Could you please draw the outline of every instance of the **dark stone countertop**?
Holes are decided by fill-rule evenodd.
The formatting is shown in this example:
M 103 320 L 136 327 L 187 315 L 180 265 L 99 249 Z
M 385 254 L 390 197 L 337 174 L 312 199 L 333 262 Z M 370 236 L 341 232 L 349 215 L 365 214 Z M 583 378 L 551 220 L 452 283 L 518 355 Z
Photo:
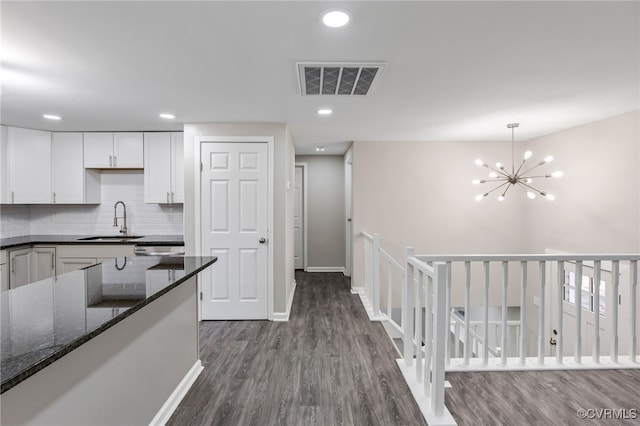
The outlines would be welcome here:
M 174 245 L 177 246 L 184 245 L 184 239 L 182 235 L 150 235 L 139 238 L 126 240 L 117 239 L 113 240 L 86 240 L 83 238 L 90 238 L 96 236 L 88 235 L 30 235 L 26 236 L 5 238 L 0 239 L 0 249 L 16 248 L 20 246 L 25 246 L 39 244 L 57 244 L 61 245 L 66 244 L 129 244 L 143 246 L 161 246 L 165 245 L 170 246 Z
M 0 336 L 0 360 L 1 394 L 126 318 L 217 261 L 217 257 L 195 257 L 185 256 L 167 257 L 145 256 L 127 258 L 126 264 L 117 264 L 118 259 L 110 259 L 100 264 L 67 273 L 2 292 L 0 296 L 1 331 Z

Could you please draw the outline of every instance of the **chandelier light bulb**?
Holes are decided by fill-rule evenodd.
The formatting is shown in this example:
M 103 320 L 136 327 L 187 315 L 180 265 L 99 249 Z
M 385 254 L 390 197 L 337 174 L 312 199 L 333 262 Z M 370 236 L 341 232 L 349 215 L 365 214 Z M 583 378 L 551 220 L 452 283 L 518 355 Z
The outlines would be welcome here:
M 480 201 L 487 195 L 485 194 L 480 194 L 475 197 L 475 201 Z
M 530 151 L 526 151 L 524 154 L 524 159 L 527 160 L 532 156 L 532 152 Z
M 533 199 L 532 200 L 536 198 L 536 194 L 531 191 L 527 191 L 527 195 L 529 199 Z
M 484 164 L 484 162 L 480 159 L 476 159 L 475 162 L 475 164 L 479 166 L 483 166 Z
M 534 181 L 530 178 L 526 178 L 528 179 L 525 179 L 525 183 L 530 184 Z
M 554 178 L 559 178 L 563 177 L 564 174 L 563 171 L 556 171 L 551 174 L 551 176 Z
M 493 178 L 497 178 L 498 176 L 499 175 L 495 172 L 490 172 L 489 175 L 489 177 Z
M 555 196 L 552 194 L 545 194 L 545 198 L 548 200 L 552 201 L 555 200 Z
M 505 195 L 501 195 L 498 197 L 498 201 L 503 201 L 505 197 L 503 196 Z
M 503 167 L 502 163 L 498 162 L 497 161 L 496 166 L 498 169 L 503 169 Z
M 481 181 L 477 179 L 474 179 L 472 182 L 472 184 L 477 185 L 481 183 Z
M 545 157 L 544 161 L 545 163 L 549 163 L 553 161 L 554 157 L 552 156 L 549 156 Z

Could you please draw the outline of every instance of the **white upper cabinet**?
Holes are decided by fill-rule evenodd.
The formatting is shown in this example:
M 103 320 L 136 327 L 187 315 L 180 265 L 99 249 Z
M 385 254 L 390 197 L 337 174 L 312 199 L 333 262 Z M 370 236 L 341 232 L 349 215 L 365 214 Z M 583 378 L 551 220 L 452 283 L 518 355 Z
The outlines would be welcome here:
M 143 150 L 143 134 L 139 132 L 119 132 L 115 133 L 103 132 L 84 132 L 84 168 L 143 168 L 144 161 Z
M 183 133 L 179 132 L 144 133 L 144 160 L 145 203 L 184 203 L 184 158 Z
M 7 153 L 9 173 L 8 186 L 8 203 L 25 204 L 52 203 L 52 189 L 51 180 L 52 176 L 51 149 L 51 133 L 43 131 L 11 127 L 7 128 Z
M 121 168 L 143 168 L 144 164 L 143 147 L 143 133 L 137 132 L 133 133 L 114 133 L 114 167 Z
M 52 202 L 59 204 L 71 204 L 100 203 L 101 194 L 100 181 L 100 174 L 96 171 L 85 169 L 83 161 L 83 134 L 79 132 L 58 132 L 52 134 Z

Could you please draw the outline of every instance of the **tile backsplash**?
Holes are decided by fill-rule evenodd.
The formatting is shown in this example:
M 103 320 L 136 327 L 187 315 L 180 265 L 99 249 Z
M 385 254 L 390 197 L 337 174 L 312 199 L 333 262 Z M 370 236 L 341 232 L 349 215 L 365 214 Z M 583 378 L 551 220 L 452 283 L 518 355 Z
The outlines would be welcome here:
M 0 212 L 0 232 L 3 238 L 26 235 L 65 235 L 76 234 L 99 235 L 118 235 L 119 228 L 113 227 L 114 205 L 117 201 L 122 201 L 126 204 L 128 233 L 132 235 L 183 235 L 183 204 L 165 205 L 144 203 L 144 180 L 143 171 L 122 170 L 106 171 L 101 171 L 101 205 L 2 205 Z M 118 217 L 122 217 L 122 206 L 118 206 Z

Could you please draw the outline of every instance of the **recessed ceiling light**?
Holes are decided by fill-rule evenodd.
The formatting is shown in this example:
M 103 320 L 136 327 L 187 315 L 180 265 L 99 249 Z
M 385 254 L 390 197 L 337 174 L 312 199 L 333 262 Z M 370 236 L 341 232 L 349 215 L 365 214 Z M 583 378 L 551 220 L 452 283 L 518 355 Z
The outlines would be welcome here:
M 325 151 L 325 147 L 317 147 L 314 149 L 318 152 L 322 152 Z
M 159 114 L 159 116 L 164 119 L 174 119 L 175 117 L 175 115 L 167 113 L 163 113 Z
M 321 108 L 323 109 L 318 109 L 317 114 L 322 115 L 328 115 L 332 114 L 332 110 L 328 108 Z
M 350 20 L 350 16 L 345 10 L 337 9 L 334 9 L 326 11 L 322 14 L 322 22 L 327 26 L 333 28 L 338 28 L 343 27 L 348 24 Z
M 62 118 L 60 116 L 49 114 L 44 114 L 43 117 L 50 120 L 61 120 Z

